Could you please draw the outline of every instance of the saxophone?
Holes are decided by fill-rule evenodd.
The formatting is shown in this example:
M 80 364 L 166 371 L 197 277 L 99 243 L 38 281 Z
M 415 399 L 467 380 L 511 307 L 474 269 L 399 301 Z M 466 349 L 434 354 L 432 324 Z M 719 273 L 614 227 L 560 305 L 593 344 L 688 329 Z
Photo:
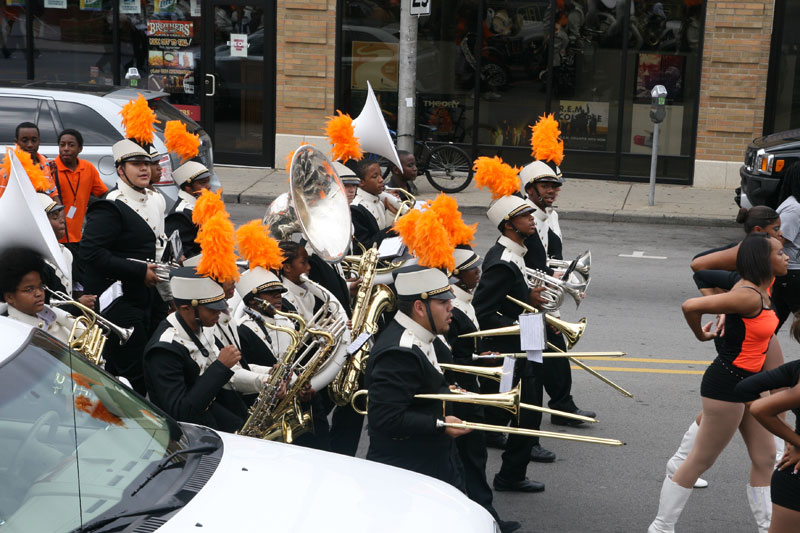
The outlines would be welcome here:
M 380 284 L 373 287 L 379 256 L 377 248 L 373 247 L 363 253 L 358 273 L 362 281 L 354 303 L 351 322 L 352 326 L 352 339 L 365 332 L 375 334 L 378 329 L 378 320 L 383 312 L 392 310 L 395 305 L 395 294 L 385 285 Z M 348 359 L 329 386 L 329 395 L 336 405 L 342 406 L 350 404 L 353 396 L 359 388 L 359 378 L 365 370 L 370 348 L 368 343 L 363 346 Z
M 273 370 L 259 395 L 248 411 L 248 418 L 237 434 L 251 437 L 262 438 L 267 434 L 273 424 L 274 420 L 271 414 L 278 399 L 278 394 L 282 384 L 291 373 L 292 363 L 298 348 L 300 346 L 302 333 L 292 328 L 269 323 L 257 312 L 245 307 L 245 312 L 264 326 L 270 329 L 288 334 L 291 340 L 289 345 L 284 355 Z M 276 314 L 284 316 L 293 314 L 287 313 L 281 313 L 273 308 Z

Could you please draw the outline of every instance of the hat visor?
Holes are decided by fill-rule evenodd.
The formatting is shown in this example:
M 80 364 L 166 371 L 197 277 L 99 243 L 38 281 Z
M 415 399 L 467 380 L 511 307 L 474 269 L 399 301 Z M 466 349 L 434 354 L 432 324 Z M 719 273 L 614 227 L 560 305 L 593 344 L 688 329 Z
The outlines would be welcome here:
M 150 157 L 145 155 L 133 155 L 122 159 L 119 164 L 123 164 L 129 162 L 142 162 L 151 163 L 152 161 Z
M 57 204 L 50 208 L 46 211 L 48 214 L 53 212 L 57 212 L 64 209 L 64 206 L 61 204 Z
M 223 299 L 218 301 L 202 304 L 202 306 L 212 310 L 225 311 L 229 308 L 225 299 Z
M 513 218 L 519 216 L 527 215 L 534 212 L 535 210 L 534 208 L 530 207 L 522 210 L 514 214 L 511 218 Z
M 454 299 L 455 297 L 454 292 L 453 294 L 452 290 L 448 290 L 434 295 L 429 296 L 429 299 L 434 299 L 447 300 Z

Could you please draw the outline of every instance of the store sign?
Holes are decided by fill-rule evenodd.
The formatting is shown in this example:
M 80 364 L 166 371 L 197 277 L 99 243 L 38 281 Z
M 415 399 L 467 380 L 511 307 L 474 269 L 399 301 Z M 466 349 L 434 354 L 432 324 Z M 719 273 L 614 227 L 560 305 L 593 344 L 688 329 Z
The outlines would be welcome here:
M 149 44 L 148 63 L 151 82 L 154 78 L 158 86 L 164 91 L 175 94 L 194 94 L 193 78 L 194 74 L 194 54 L 191 49 L 194 23 L 190 21 L 147 20 L 147 32 Z
M 431 8 L 432 0 L 410 0 L 410 14 L 414 16 L 428 16 L 431 12 Z
M 231 57 L 247 57 L 248 53 L 247 52 L 249 46 L 248 41 L 248 34 L 234 34 L 232 33 L 228 42 L 230 49 L 230 53 Z
M 121 14 L 141 14 L 141 5 L 140 0 L 119 0 L 119 6 Z

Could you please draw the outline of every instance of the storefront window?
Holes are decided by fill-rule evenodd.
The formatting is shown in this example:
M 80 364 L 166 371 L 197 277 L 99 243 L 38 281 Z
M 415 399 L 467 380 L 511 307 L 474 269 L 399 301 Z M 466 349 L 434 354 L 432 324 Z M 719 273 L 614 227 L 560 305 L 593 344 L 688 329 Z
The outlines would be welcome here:
M 170 94 L 170 102 L 196 120 L 200 120 L 200 101 L 196 83 L 199 78 L 201 21 L 201 0 L 120 0 L 121 75 L 123 84 L 128 85 L 131 81 L 125 79 L 131 68 L 135 68 L 140 78 L 135 84 L 145 89 L 165 91 Z
M 565 171 L 574 175 L 645 177 L 648 173 L 652 139 L 652 124 L 649 119 L 649 90 L 658 83 L 668 87 L 668 117 L 661 128 L 659 176 L 687 182 L 691 176 L 696 117 L 703 6 L 699 0 L 485 0 L 443 0 L 434 3 L 431 16 L 419 18 L 417 81 L 419 122 L 440 125 L 441 140 L 462 143 L 473 155 L 501 155 L 507 162 L 518 165 L 530 162 L 530 126 L 545 112 L 553 112 L 559 120 L 566 149 Z M 340 107 L 356 116 L 362 107 L 367 79 L 372 83 L 392 128 L 397 107 L 397 77 L 399 29 L 398 0 L 340 0 L 342 10 Z
M 111 0 L 34 0 L 30 3 L 32 7 L 34 47 L 34 77 L 38 80 L 45 80 L 90 83 L 101 85 L 113 85 L 113 45 L 112 34 L 113 16 Z
M 27 75 L 26 52 L 26 16 L 24 0 L 0 0 L 0 54 L 2 54 L 2 68 L 0 68 L 0 79 L 25 79 Z
M 774 32 L 781 38 L 777 45 L 778 52 L 772 55 L 770 68 L 776 72 L 773 76 L 775 83 L 771 84 L 768 97 L 772 103 L 772 111 L 769 116 L 765 117 L 765 134 L 794 129 L 800 127 L 800 34 L 794 30 L 793 24 L 800 16 L 800 0 L 785 0 L 781 2 L 776 2 Z M 783 12 L 781 17 L 781 7 Z

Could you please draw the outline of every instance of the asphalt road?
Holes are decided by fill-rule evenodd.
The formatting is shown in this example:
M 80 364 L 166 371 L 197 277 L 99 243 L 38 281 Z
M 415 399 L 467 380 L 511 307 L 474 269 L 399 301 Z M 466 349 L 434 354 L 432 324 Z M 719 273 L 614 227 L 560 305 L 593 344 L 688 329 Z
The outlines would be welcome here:
M 585 351 L 626 351 L 626 358 L 605 361 L 587 360 L 587 363 L 635 395 L 630 400 L 581 369 L 573 369 L 573 394 L 579 406 L 598 412 L 599 424 L 569 431 L 579 434 L 616 438 L 628 443 L 623 448 L 546 439 L 541 443 L 558 455 L 554 464 L 530 463 L 527 476 L 546 483 L 546 492 L 538 494 L 495 493 L 495 505 L 503 518 L 522 521 L 526 532 L 644 532 L 655 515 L 666 461 L 677 447 L 684 432 L 700 409 L 699 389 L 702 372 L 714 356 L 713 344 L 697 342 L 684 322 L 679 308 L 684 299 L 697 295 L 688 265 L 695 253 L 739 239 L 742 235 L 738 229 L 615 223 L 594 224 L 582 221 L 562 221 L 566 256 L 570 257 L 590 248 L 592 255 L 591 282 L 587 296 L 577 311 L 571 301 L 564 305 L 563 319 L 574 321 L 585 315 L 589 326 L 576 348 Z M 683 531 L 724 532 L 755 532 L 755 523 L 749 511 L 745 491 L 749 471 L 747 453 L 738 435 L 706 475 L 711 487 L 695 491 L 677 527 Z M 466 216 L 467 223 L 480 222 L 475 247 L 482 254 L 493 244 L 497 234 L 484 217 Z M 263 216 L 264 206 L 236 205 L 227 206 L 237 224 Z M 787 360 L 797 358 L 798 347 L 783 330 L 780 338 Z M 500 450 L 489 450 L 489 480 L 500 467 Z M 546 416 L 541 429 L 564 432 L 562 426 L 552 426 Z M 360 456 L 366 451 L 366 432 Z

